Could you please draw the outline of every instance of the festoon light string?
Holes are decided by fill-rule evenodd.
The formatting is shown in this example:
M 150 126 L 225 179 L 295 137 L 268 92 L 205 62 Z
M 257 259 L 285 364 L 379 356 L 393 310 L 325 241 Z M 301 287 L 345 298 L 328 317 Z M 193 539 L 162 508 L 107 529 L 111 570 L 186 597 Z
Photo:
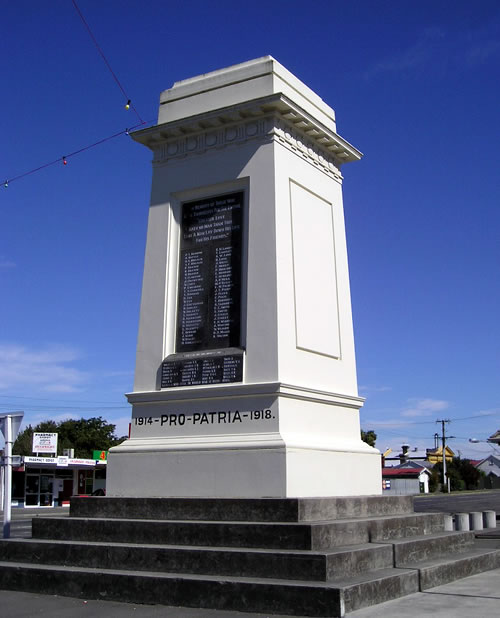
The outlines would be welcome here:
M 147 123 L 141 123 L 113 134 L 81 148 L 68 154 L 23 173 L 7 179 L 3 182 L 2 186 L 6 188 L 13 182 L 35 173 L 51 166 L 58 164 L 66 165 L 69 158 L 77 155 L 122 135 L 128 135 L 129 132 Z
M 124 106 L 126 110 L 132 109 L 135 113 L 140 123 L 133 126 L 106 137 L 47 163 L 41 165 L 28 171 L 13 177 L 5 179 L 2 184 L 2 188 L 7 188 L 11 183 L 54 165 L 59 164 L 67 165 L 69 158 L 82 153 L 90 149 L 123 135 L 128 135 L 130 131 L 150 123 L 143 120 L 122 85 L 104 54 L 75 0 L 72 0 L 73 5 L 87 30 L 98 51 L 125 98 L 126 102 Z
M 73 5 L 88 32 L 98 51 L 116 83 L 125 97 L 125 109 L 132 109 L 138 117 L 140 124 L 145 124 L 145 123 L 132 103 L 130 98 L 112 68 L 98 43 L 91 29 L 77 4 L 76 0 L 72 0 Z

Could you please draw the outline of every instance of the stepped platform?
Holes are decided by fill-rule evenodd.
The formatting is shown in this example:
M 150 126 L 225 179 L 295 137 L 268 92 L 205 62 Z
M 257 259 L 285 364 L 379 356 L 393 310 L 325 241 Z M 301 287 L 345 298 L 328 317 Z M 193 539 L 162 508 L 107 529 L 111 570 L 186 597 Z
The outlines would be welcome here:
M 40 517 L 33 520 L 32 538 L 0 540 L 0 588 L 87 598 L 212 609 L 296 615 L 341 617 L 355 610 L 427 589 L 500 566 L 500 550 L 475 541 L 474 532 L 445 532 L 443 513 L 414 513 L 412 497 L 365 497 L 286 499 L 118 498 L 99 497 L 71 499 L 70 517 Z

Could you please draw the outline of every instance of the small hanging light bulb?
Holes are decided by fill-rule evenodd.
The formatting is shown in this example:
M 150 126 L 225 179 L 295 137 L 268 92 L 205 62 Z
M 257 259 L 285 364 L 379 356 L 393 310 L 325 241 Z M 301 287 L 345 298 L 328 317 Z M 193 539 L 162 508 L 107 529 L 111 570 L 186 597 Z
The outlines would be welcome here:
M 7 188 L 9 184 L 8 180 L 7 179 L 4 183 L 4 187 Z
M 125 105 L 125 109 L 128 110 L 129 110 L 131 105 L 131 101 L 129 98 L 127 102 Z
M 129 133 L 129 129 L 127 127 L 125 130 L 125 133 L 128 137 Z
M 65 156 L 64 155 L 62 159 L 63 165 L 67 165 L 67 161 Z

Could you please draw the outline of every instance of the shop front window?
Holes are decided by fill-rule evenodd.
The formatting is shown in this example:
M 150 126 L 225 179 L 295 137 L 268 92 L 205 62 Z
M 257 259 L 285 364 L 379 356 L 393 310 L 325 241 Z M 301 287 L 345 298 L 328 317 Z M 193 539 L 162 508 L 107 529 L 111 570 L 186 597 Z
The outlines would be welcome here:
M 53 502 L 53 487 L 54 477 L 47 475 L 40 475 L 40 506 L 52 506 Z
M 39 488 L 40 476 L 38 475 L 26 474 L 26 489 L 25 496 L 26 494 L 25 502 L 26 506 L 38 506 L 39 500 Z
M 26 480 L 25 503 L 26 506 L 42 506 L 49 507 L 53 505 L 53 491 L 54 475 L 40 472 L 40 473 L 28 473 L 26 475 Z

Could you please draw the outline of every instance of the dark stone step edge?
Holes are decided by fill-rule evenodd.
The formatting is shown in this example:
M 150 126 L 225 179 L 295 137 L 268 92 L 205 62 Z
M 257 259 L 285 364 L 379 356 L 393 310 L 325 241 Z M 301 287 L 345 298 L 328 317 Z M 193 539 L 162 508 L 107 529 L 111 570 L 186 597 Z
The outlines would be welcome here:
M 262 581 L 256 579 L 226 578 L 204 576 L 150 573 L 133 573 L 117 570 L 111 571 L 71 567 L 35 566 L 24 563 L 10 563 L 0 562 L 0 589 L 18 590 L 83 598 L 105 599 L 126 602 L 252 612 L 279 613 L 302 616 L 319 616 L 342 617 L 346 612 L 380 603 L 418 591 L 418 571 L 406 569 L 385 569 L 339 583 Z
M 28 560 L 35 564 L 66 565 L 89 568 L 119 569 L 139 571 L 169 572 L 226 576 L 235 575 L 247 577 L 290 579 L 309 581 L 328 581 L 340 574 L 351 575 L 391 567 L 393 563 L 393 550 L 389 544 L 366 544 L 324 553 L 306 551 L 298 552 L 278 550 L 234 549 L 175 546 L 120 544 L 108 544 L 104 546 L 98 543 L 28 539 L 0 540 L 0 560 L 16 562 Z
M 118 541 L 125 536 L 130 542 L 141 543 L 157 543 L 183 545 L 201 545 L 205 544 L 238 547 L 257 547 L 275 549 L 325 550 L 338 546 L 359 544 L 369 542 L 389 541 L 402 535 L 432 533 L 442 529 L 443 514 L 421 514 L 404 516 L 394 516 L 376 519 L 361 519 L 306 523 L 257 523 L 235 522 L 203 522 L 158 520 L 63 518 L 33 518 L 32 533 L 33 538 L 56 539 Z
M 333 519 L 347 519 L 363 517 L 413 514 L 413 496 L 364 496 L 321 498 L 288 498 L 284 499 L 272 498 L 251 499 L 211 498 L 132 498 L 106 497 L 71 498 L 70 516 L 121 518 L 125 513 L 139 519 L 182 519 L 196 521 L 204 520 L 221 521 L 267 521 L 306 522 Z
M 108 571 L 66 567 L 60 568 L 35 566 L 17 563 L 0 563 L 0 589 L 19 590 L 45 594 L 52 594 L 89 599 L 104 599 L 124 602 L 223 610 L 288 614 L 302 616 L 341 616 L 342 590 L 328 586 L 301 582 L 285 583 L 250 581 L 239 581 L 235 579 L 152 573 L 135 573 L 120 571 Z
M 500 568 L 500 550 L 482 549 L 475 548 L 467 552 L 441 560 L 436 559 L 432 561 L 415 564 L 419 571 L 420 589 L 422 591 L 483 572 L 494 569 Z M 406 566 L 412 568 L 410 564 Z
M 466 531 L 448 531 L 426 536 L 414 537 L 399 539 L 391 541 L 394 549 L 394 565 L 398 567 L 404 567 L 409 564 L 413 564 L 430 560 L 441 557 L 444 552 L 447 556 L 462 553 L 471 549 L 474 545 L 474 534 Z

